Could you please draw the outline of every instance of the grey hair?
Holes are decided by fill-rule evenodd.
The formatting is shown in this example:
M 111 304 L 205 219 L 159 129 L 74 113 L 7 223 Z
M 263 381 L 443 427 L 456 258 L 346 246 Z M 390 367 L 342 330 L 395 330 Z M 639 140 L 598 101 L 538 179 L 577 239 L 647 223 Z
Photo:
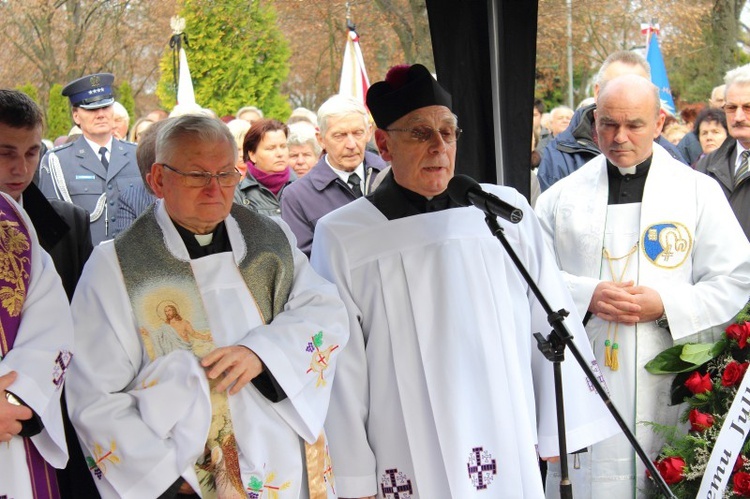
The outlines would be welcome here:
M 317 117 L 321 136 L 324 136 L 328 128 L 330 118 L 351 114 L 361 114 L 365 127 L 368 127 L 368 113 L 363 103 L 352 97 L 336 94 L 331 97 L 322 104 L 318 110 Z
M 221 120 L 203 115 L 187 114 L 172 119 L 159 129 L 156 138 L 156 163 L 167 163 L 171 161 L 176 150 L 188 139 L 201 142 L 217 142 L 226 141 L 230 144 L 234 159 L 233 164 L 237 162 L 238 150 L 233 134 Z
M 734 84 L 750 84 L 750 63 L 742 66 L 735 68 L 727 72 L 724 81 L 726 86 L 725 91 L 725 95 L 727 89 Z
M 635 66 L 637 65 L 642 67 L 646 73 L 647 76 L 650 80 L 651 72 L 650 65 L 643 56 L 636 52 L 623 50 L 612 53 L 606 58 L 595 78 L 595 83 L 597 83 L 601 86 L 605 83 L 604 79 L 604 75 L 611 64 L 618 62 L 628 65 Z
M 298 122 L 288 125 L 289 133 L 287 140 L 287 146 L 301 146 L 307 144 L 311 146 L 316 156 L 320 156 L 322 149 L 316 137 L 316 128 L 308 122 Z
M 571 108 L 567 106 L 562 105 L 554 108 L 550 111 L 550 118 L 552 119 L 561 111 L 568 111 L 572 113 L 575 112 Z
M 264 118 L 264 113 L 258 108 L 254 106 L 246 106 L 241 108 L 236 112 L 235 117 L 238 118 L 244 113 L 247 112 L 254 112 L 259 115 L 260 118 Z

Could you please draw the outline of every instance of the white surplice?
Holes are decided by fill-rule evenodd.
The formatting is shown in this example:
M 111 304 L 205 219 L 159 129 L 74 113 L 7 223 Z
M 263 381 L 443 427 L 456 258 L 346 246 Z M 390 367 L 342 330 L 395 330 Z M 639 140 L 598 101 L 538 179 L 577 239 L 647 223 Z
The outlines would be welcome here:
M 184 353 L 178 350 L 150 364 L 138 332 L 113 243 L 106 242 L 96 247 L 85 269 L 72 303 L 80 361 L 72 373 L 67 398 L 70 412 L 85 454 L 91 457 L 99 446 L 101 457 L 112 449 L 118 461 L 100 459 L 106 468 L 94 481 L 104 497 L 156 497 L 181 475 L 197 492 L 199 488 L 193 465 L 205 446 L 210 414 L 205 374 L 192 353 L 176 360 L 170 357 Z M 310 372 L 311 356 L 308 342 L 319 331 L 324 331 L 326 342 L 344 347 L 348 337 L 345 312 L 334 286 L 317 275 L 293 242 L 293 235 L 279 219 L 294 254 L 294 282 L 284 310 L 269 324 L 263 325 L 254 300 L 236 266 L 245 256 L 245 246 L 236 221 L 230 216 L 225 220 L 232 251 L 190 260 L 216 346 L 244 345 L 256 353 L 289 397 L 277 403 L 270 402 L 251 384 L 229 399 L 243 482 L 247 486 L 251 479 L 261 481 L 269 489 L 279 487 L 280 498 L 304 498 L 308 496 L 304 442 L 314 443 L 322 432 L 337 355 L 332 355 L 329 369 L 325 373 L 326 385 L 318 384 L 318 373 Z M 168 247 L 176 259 L 189 260 L 187 250 L 160 202 L 155 212 Z M 184 379 L 170 369 L 152 365 L 170 361 L 186 370 Z M 167 379 L 157 373 L 160 369 L 173 374 Z M 336 497 L 330 482 L 327 488 L 329 497 Z M 158 388 L 163 394 L 142 394 Z
M 14 370 L 18 375 L 16 381 L 7 389 L 24 401 L 41 419 L 44 427 L 40 434 L 31 437 L 31 441 L 44 459 L 55 468 L 64 468 L 68 459 L 67 449 L 61 413 L 60 398 L 65 368 L 70 362 L 73 349 L 73 327 L 68 302 L 58 274 L 50 257 L 40 246 L 32 223 L 20 206 L 16 206 L 29 232 L 31 241 L 31 271 L 27 293 L 22 309 L 22 317 L 13 347 L 5 357 L 0 359 L 0 377 Z M 0 443 L 0 495 L 20 499 L 33 498 L 23 437 L 15 436 L 7 443 Z M 0 193 L 12 202 L 9 196 Z
M 670 331 L 657 326 L 654 321 L 639 323 L 636 327 L 618 326 L 620 369 L 614 372 L 602 366 L 615 405 L 651 459 L 656 457 L 664 441 L 642 422 L 676 425 L 681 406 L 669 407 L 672 376 L 650 374 L 643 368 L 647 362 L 675 342 L 711 341 L 744 305 L 750 294 L 750 246 L 716 182 L 676 161 L 656 143 L 641 205 L 608 206 L 608 178 L 605 159 L 602 154 L 553 186 L 538 199 L 536 209 L 549 244 L 553 249 L 581 315 L 587 310 L 596 285 L 603 280 L 612 280 L 602 248 L 607 248 L 613 257 L 623 256 L 634 243 L 638 245 L 623 280 L 656 289 L 661 296 L 669 323 Z M 645 470 L 622 437 L 614 437 L 581 456 L 582 468 L 571 475 L 576 498 L 621 498 L 640 497 L 645 483 Z M 597 359 L 604 359 L 604 343 L 609 323 L 594 317 L 586 328 Z M 548 497 L 557 497 L 554 468 L 548 483 Z M 621 260 L 612 266 L 616 275 L 623 271 Z
M 550 333 L 546 316 L 503 248 L 486 227 L 483 213 L 474 208 L 456 208 L 390 221 L 366 199 L 360 199 L 326 216 L 316 227 L 311 260 L 315 269 L 337 284 L 350 316 L 350 343 L 341 355 L 326 427 L 341 497 L 358 497 L 376 494 L 380 497 L 404 497 L 428 499 L 486 497 L 533 498 L 543 496 L 535 444 L 542 456 L 558 455 L 552 365 L 538 351 L 532 332 Z M 500 221 L 510 242 L 553 308 L 572 310 L 567 322 L 585 359 L 594 359 L 577 315 L 529 205 L 512 189 L 486 186 L 514 205 L 526 209 L 526 218 L 517 226 Z M 570 353 L 563 365 L 568 448 L 578 449 L 619 432 Z

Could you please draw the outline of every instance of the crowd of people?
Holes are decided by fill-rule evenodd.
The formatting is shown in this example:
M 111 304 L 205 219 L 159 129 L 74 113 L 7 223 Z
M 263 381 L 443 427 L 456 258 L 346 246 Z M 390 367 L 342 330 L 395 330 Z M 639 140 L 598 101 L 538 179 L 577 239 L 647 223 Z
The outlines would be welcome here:
M 549 317 L 514 264 L 520 262 L 555 310 L 567 310 L 566 324 L 579 351 L 649 456 L 655 457 L 664 442 L 648 423 L 676 425 L 679 406 L 669 407 L 671 380 L 646 373 L 644 363 L 676 342 L 712 339 L 750 297 L 750 219 L 744 209 L 750 147 L 750 65 L 732 70 L 706 109 L 693 109 L 691 130 L 672 140 L 647 61 L 631 51 L 608 56 L 597 76 L 592 99 L 576 110 L 557 106 L 545 127 L 543 102 L 534 102 L 534 154 L 538 167 L 535 208 L 513 188 L 486 184 L 481 188 L 525 213 L 519 223 L 499 222 L 517 257 L 508 254 L 485 224 L 485 213 L 448 195 L 461 131 L 451 95 L 423 65 L 397 66 L 369 88 L 365 103 L 338 94 L 331 97 L 315 112 L 300 108 L 284 123 L 249 105 L 222 119 L 201 108 L 149 113 L 133 122 L 112 96 L 113 74 L 90 74 L 65 85 L 76 129 L 46 150 L 41 109 L 20 91 L 0 90 L 0 348 L 0 497 L 16 498 L 393 498 L 559 497 L 561 484 L 553 366 L 537 347 L 532 333 L 550 331 Z M 571 452 L 574 497 L 644 498 L 653 485 L 579 364 L 562 362 L 567 450 Z

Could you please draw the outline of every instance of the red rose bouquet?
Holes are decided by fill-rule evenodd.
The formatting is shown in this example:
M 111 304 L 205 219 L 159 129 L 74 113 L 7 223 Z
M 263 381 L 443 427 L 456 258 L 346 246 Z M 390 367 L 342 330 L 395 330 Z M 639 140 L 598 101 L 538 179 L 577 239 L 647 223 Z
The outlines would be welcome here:
M 664 351 L 646 365 L 646 369 L 653 374 L 675 374 L 672 390 L 672 404 L 686 403 L 681 422 L 690 424 L 687 433 L 678 428 L 653 425 L 655 430 L 666 436 L 666 442 L 655 463 L 657 469 L 676 496 L 680 498 L 696 497 L 715 443 L 750 361 L 750 304 L 738 316 L 736 322 L 728 327 L 720 340 L 711 344 L 690 344 L 675 346 Z M 750 498 L 750 441 L 746 440 L 732 469 L 723 498 Z

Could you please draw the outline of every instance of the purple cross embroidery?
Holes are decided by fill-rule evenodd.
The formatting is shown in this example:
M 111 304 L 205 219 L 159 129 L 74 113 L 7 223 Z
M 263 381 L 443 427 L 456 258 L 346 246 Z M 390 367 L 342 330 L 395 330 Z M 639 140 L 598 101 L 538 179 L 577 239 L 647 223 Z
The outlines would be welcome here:
M 59 352 L 59 353 L 55 360 L 55 365 L 53 369 L 53 382 L 58 389 L 63 383 L 65 374 L 70 364 L 72 357 L 72 353 L 66 350 L 64 350 Z
M 477 490 L 483 490 L 487 488 L 497 473 L 497 468 L 496 461 L 489 452 L 483 451 L 483 447 L 477 447 L 472 449 L 472 453 L 467 464 L 469 476 L 473 484 Z
M 394 468 L 386 470 L 381 480 L 381 489 L 383 496 L 387 499 L 410 499 L 411 495 L 413 491 L 410 479 L 403 473 Z

